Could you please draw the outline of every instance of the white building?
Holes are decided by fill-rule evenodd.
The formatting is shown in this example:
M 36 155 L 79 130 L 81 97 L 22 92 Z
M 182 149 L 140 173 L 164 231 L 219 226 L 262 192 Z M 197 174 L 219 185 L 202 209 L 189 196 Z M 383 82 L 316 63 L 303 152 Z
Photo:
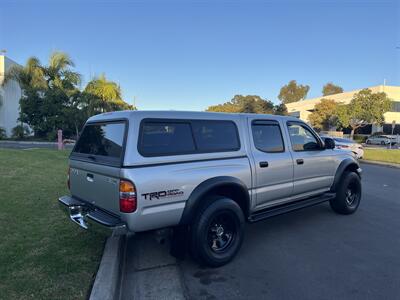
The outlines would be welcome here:
M 291 103 L 286 104 L 289 115 L 297 117 L 309 123 L 308 117 L 314 110 L 315 105 L 321 102 L 322 99 L 331 99 L 339 103 L 346 104 L 350 103 L 355 93 L 362 91 L 360 90 L 350 91 L 311 99 L 307 99 Z M 389 134 L 391 131 L 392 122 L 400 124 L 400 86 L 392 86 L 381 85 L 368 88 L 374 93 L 381 92 L 385 92 L 389 99 L 393 101 L 392 109 L 384 114 L 384 123 L 383 127 L 378 127 L 374 125 L 371 125 L 366 128 L 368 134 L 377 131 L 383 131 Z M 400 132 L 400 125 L 397 125 L 396 128 L 396 132 Z
M 3 55 L 0 55 L 0 127 L 5 128 L 7 136 L 10 136 L 13 128 L 18 125 L 19 109 L 19 101 L 21 97 L 21 89 L 18 83 L 14 80 L 10 80 L 5 83 L 4 78 L 7 71 L 12 66 L 18 64 Z

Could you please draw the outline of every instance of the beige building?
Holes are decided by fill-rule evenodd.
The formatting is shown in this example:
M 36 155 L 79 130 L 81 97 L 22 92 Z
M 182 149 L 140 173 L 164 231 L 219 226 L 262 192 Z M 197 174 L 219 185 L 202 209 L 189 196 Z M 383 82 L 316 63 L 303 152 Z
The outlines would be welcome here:
M 299 118 L 307 122 L 309 121 L 308 117 L 314 110 L 315 105 L 319 103 L 323 99 L 331 99 L 339 103 L 349 104 L 354 94 L 360 91 L 361 89 L 355 90 L 327 96 L 309 99 L 302 100 L 297 102 L 286 104 L 288 112 L 291 115 Z M 398 124 L 400 124 L 400 86 L 393 86 L 381 85 L 368 88 L 374 93 L 379 92 L 385 92 L 390 99 L 394 102 L 393 105 L 392 111 L 387 112 L 384 114 L 385 120 L 385 124 L 392 124 L 393 120 Z M 373 128 L 372 131 L 380 130 L 378 128 Z
M 12 80 L 4 82 L 4 78 L 7 71 L 12 66 L 17 64 L 10 59 L 3 55 L 0 55 L 0 127 L 5 128 L 7 136 L 11 135 L 12 128 L 18 125 L 19 109 L 19 101 L 21 97 L 21 90 L 19 85 L 16 81 Z

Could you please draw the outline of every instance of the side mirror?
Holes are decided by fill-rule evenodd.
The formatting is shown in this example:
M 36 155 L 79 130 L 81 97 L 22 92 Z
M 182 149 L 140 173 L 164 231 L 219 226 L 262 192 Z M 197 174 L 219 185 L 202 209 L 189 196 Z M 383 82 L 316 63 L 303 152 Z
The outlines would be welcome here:
M 335 147 L 335 143 L 334 139 L 330 138 L 325 138 L 324 142 L 325 144 L 325 149 L 334 149 Z

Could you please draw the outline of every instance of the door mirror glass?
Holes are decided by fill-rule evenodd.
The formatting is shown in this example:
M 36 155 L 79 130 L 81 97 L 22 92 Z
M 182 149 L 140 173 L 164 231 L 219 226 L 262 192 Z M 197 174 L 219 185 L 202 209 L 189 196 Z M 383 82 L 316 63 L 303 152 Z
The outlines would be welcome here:
M 325 145 L 325 149 L 334 149 L 335 147 L 335 143 L 334 139 L 330 138 L 325 138 L 324 141 Z

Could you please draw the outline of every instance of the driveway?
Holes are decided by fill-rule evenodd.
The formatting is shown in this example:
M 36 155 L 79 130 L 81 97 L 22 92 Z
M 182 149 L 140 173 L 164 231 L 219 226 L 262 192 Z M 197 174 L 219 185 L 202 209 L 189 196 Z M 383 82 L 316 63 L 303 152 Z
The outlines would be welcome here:
M 400 169 L 363 164 L 363 197 L 362 202 L 356 214 L 348 216 L 337 215 L 331 211 L 327 203 L 287 214 L 254 224 L 246 226 L 246 236 L 242 247 L 236 258 L 228 265 L 216 269 L 202 268 L 189 258 L 178 262 L 168 254 L 168 245 L 159 245 L 151 234 L 139 234 L 128 240 L 122 285 L 121 299 L 296 299 L 398 299 L 400 292 Z

